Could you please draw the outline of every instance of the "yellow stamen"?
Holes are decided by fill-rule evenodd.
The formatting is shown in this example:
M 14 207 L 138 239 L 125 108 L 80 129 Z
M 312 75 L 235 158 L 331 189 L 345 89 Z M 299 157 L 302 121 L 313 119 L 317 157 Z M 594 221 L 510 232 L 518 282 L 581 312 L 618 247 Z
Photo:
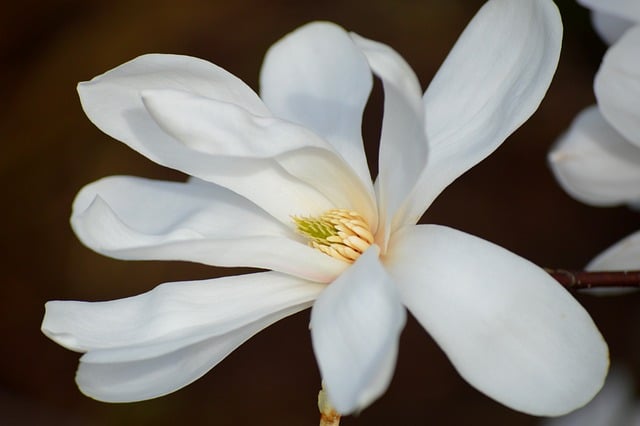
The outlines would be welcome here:
M 317 217 L 307 217 L 293 216 L 292 220 L 296 223 L 298 232 L 309 239 L 309 245 L 334 258 L 352 263 L 374 242 L 374 238 L 365 219 L 357 212 L 344 209 L 332 209 Z

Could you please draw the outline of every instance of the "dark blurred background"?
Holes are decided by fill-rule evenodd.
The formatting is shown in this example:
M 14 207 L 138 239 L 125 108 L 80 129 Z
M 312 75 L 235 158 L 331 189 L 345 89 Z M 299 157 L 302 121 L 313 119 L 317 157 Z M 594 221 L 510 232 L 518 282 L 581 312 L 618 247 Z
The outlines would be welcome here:
M 79 356 L 51 342 L 39 331 L 44 302 L 51 299 L 104 300 L 139 294 L 162 282 L 213 277 L 244 272 L 176 262 L 124 262 L 100 256 L 79 244 L 68 224 L 72 199 L 81 186 L 106 175 L 127 174 L 166 179 L 184 179 L 179 173 L 158 166 L 98 131 L 82 113 L 74 86 L 141 54 L 153 52 L 185 54 L 205 58 L 229 70 L 257 89 L 258 73 L 265 50 L 284 34 L 313 19 L 331 20 L 365 36 L 391 45 L 411 63 L 425 88 L 461 31 L 483 2 L 476 0 L 366 1 L 224 1 L 113 0 L 108 2 L 23 0 L 5 5 L 0 15 L 0 133 L 1 137 L 0 178 L 4 195 L 1 258 L 4 277 L 0 286 L 0 424 L 5 425 L 224 425 L 317 425 L 316 395 L 320 382 L 307 328 L 308 310 L 282 321 L 255 336 L 199 381 L 164 398 L 133 404 L 104 404 L 87 398 L 77 390 L 73 378 Z M 538 112 L 493 155 L 458 180 L 440 196 L 423 221 L 445 224 L 478 235 L 547 267 L 581 268 L 599 251 L 640 227 L 639 215 L 623 207 L 603 209 L 585 206 L 569 198 L 556 184 L 545 162 L 548 148 L 582 108 L 594 102 L 592 81 L 605 48 L 591 28 L 588 12 L 570 0 L 558 1 L 566 25 L 563 52 L 554 82 Z M 514 412 L 490 400 L 464 383 L 426 332 L 411 318 L 402 336 L 396 373 L 387 394 L 358 416 L 343 418 L 343 425 L 442 425 L 534 425 L 539 419 Z M 613 361 L 630 365 L 635 375 L 638 370 L 638 295 L 605 298 L 578 294 L 609 342 Z M 368 151 L 375 155 L 381 95 L 376 92 L 365 123 Z

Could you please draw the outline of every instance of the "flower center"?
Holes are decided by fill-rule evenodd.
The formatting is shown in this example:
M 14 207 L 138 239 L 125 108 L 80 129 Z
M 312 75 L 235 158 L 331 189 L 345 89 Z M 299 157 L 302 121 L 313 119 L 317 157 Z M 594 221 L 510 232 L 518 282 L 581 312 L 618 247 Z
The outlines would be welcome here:
M 344 209 L 332 209 L 317 217 L 305 217 L 293 216 L 292 220 L 296 223 L 298 232 L 309 239 L 309 245 L 332 257 L 351 263 L 355 261 L 375 240 L 365 219 L 357 212 Z

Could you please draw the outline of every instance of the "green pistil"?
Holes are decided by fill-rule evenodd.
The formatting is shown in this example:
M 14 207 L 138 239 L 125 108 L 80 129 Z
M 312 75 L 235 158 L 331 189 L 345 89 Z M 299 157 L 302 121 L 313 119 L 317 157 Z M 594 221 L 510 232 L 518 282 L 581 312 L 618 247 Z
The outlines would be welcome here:
M 322 218 L 309 218 L 293 217 L 293 221 L 296 223 L 298 232 L 302 234 L 311 240 L 321 244 L 328 244 L 328 238 L 332 236 L 336 236 L 338 232 L 335 227 L 335 225 Z

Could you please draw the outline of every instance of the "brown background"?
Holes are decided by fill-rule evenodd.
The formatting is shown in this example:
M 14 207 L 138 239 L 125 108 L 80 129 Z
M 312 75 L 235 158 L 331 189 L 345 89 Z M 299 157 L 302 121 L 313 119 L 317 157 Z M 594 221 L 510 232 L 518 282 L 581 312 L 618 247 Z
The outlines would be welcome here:
M 307 331 L 308 311 L 282 321 L 254 337 L 199 381 L 169 396 L 142 403 L 109 405 L 91 400 L 78 392 L 73 380 L 78 356 L 46 339 L 39 330 L 46 299 L 105 300 L 137 294 L 166 281 L 212 277 L 240 272 L 172 262 L 124 262 L 101 257 L 79 244 L 68 224 L 72 198 L 84 184 L 113 173 L 182 180 L 181 174 L 159 167 L 97 130 L 82 113 L 75 90 L 77 81 L 87 80 L 138 55 L 153 52 L 187 54 L 204 58 L 224 67 L 256 89 L 261 59 L 268 46 L 286 33 L 310 20 L 329 19 L 368 37 L 388 43 L 405 56 L 425 87 L 459 34 L 482 1 L 283 1 L 168 1 L 114 0 L 107 2 L 21 0 L 0 13 L 0 127 L 1 142 L 0 169 L 3 195 L 1 255 L 4 278 L 0 284 L 0 424 L 87 425 L 317 425 L 315 401 L 319 378 Z M 571 1 L 558 1 L 565 23 L 564 49 L 557 75 L 540 110 L 494 154 L 450 186 L 429 211 L 424 221 L 449 225 L 491 240 L 545 267 L 579 268 L 603 248 L 639 227 L 638 215 L 623 207 L 602 209 L 584 206 L 565 195 L 554 181 L 545 162 L 546 151 L 579 110 L 593 102 L 592 79 L 605 48 L 592 31 L 587 12 Z M 459 425 L 478 424 L 533 425 L 539 420 L 507 409 L 480 394 L 460 379 L 437 346 L 412 318 L 402 335 L 397 371 L 387 394 L 360 415 L 343 419 L 343 425 Z M 639 296 L 606 298 L 578 295 L 609 341 L 613 359 L 638 367 L 637 329 Z M 375 153 L 379 93 L 367 115 L 366 130 L 369 152 Z

